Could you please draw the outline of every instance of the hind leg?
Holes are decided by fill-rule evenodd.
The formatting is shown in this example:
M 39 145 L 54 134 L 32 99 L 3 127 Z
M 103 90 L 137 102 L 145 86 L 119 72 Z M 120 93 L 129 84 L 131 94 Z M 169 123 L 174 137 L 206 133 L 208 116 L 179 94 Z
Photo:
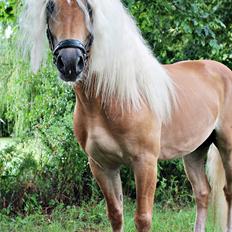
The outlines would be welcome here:
M 204 232 L 205 230 L 205 225 L 207 216 L 208 202 L 209 195 L 210 191 L 210 186 L 207 179 L 205 172 L 205 159 L 209 146 L 204 146 L 206 147 L 201 146 L 196 150 L 183 158 L 185 167 L 185 170 L 192 187 L 195 196 L 196 202 L 196 208 L 197 210 L 196 215 L 195 228 L 194 232 Z
M 225 170 L 226 182 L 224 189 L 226 200 L 228 205 L 227 224 L 227 232 L 232 232 L 232 127 L 227 127 L 227 129 L 223 128 L 223 133 L 218 133 L 217 140 L 217 146 L 219 150 L 222 159 L 223 165 Z

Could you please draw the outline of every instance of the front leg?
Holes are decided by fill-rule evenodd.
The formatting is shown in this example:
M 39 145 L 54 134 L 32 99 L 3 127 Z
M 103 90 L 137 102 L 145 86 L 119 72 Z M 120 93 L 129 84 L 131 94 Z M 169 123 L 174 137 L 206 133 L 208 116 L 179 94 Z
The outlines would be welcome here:
M 89 157 L 89 161 L 92 173 L 96 180 L 103 193 L 104 196 L 107 204 L 107 208 L 108 216 L 112 226 L 113 232 L 123 232 L 123 198 L 121 181 L 119 168 L 115 169 L 111 169 L 99 166 L 95 161 L 90 158 Z
M 136 187 L 136 203 L 137 203 L 135 215 L 135 224 L 138 232 L 147 232 L 150 230 L 152 222 L 152 214 L 154 198 L 155 191 L 156 187 L 157 175 L 157 158 L 153 154 L 147 153 L 149 154 L 142 154 L 133 161 L 133 168 L 135 177 Z

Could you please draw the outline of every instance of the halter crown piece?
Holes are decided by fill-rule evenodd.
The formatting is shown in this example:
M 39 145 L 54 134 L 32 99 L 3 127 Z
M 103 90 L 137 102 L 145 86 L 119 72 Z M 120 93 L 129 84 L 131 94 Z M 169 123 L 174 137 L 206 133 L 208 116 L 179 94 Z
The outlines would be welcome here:
M 55 47 L 54 41 L 54 37 L 50 29 L 49 24 L 49 19 L 53 12 L 55 7 L 55 3 L 53 1 L 49 1 L 47 5 L 47 20 L 46 18 L 47 24 L 47 36 L 49 43 L 50 49 L 52 50 L 54 59 L 54 63 L 56 63 L 58 55 L 60 50 L 66 48 L 76 48 L 80 50 L 82 52 L 85 62 L 88 57 L 88 54 L 93 41 L 93 35 L 90 33 L 87 39 L 87 40 L 86 44 L 83 44 L 80 40 L 72 39 L 68 39 L 60 41 Z M 92 19 L 92 10 L 88 3 L 87 5 L 89 14 Z

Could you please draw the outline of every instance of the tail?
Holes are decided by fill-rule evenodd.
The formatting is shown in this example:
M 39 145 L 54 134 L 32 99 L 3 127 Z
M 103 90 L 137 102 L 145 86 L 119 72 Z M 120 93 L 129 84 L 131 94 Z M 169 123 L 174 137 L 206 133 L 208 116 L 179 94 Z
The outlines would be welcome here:
M 223 189 L 225 185 L 225 171 L 222 162 L 221 157 L 217 148 L 213 145 L 211 145 L 211 146 L 208 153 L 207 166 L 207 172 L 211 188 L 212 188 L 211 198 L 214 224 L 218 226 L 214 227 L 217 228 L 216 231 L 226 231 L 227 216 L 228 208 L 225 197 Z

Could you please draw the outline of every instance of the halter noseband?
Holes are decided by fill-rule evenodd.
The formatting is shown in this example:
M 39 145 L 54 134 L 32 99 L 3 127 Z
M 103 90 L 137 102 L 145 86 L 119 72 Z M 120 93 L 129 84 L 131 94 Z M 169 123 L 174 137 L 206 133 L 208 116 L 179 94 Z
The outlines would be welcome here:
M 49 26 L 49 18 L 53 11 L 55 6 L 53 1 L 49 1 L 47 7 L 47 36 L 49 43 L 50 49 L 52 50 L 54 59 L 54 63 L 56 63 L 58 55 L 60 50 L 66 48 L 76 48 L 80 50 L 82 52 L 85 62 L 88 57 L 89 51 L 93 41 L 93 35 L 90 33 L 87 39 L 86 44 L 83 44 L 80 40 L 72 39 L 68 39 L 60 41 L 56 46 L 54 42 L 54 37 Z M 88 12 L 92 22 L 92 10 L 89 4 L 87 4 Z
M 57 44 L 53 51 L 54 56 L 57 56 L 59 51 L 60 50 L 64 48 L 77 48 L 81 50 L 84 55 L 86 55 L 86 49 L 82 42 L 78 41 L 80 40 L 67 39 L 62 41 Z

